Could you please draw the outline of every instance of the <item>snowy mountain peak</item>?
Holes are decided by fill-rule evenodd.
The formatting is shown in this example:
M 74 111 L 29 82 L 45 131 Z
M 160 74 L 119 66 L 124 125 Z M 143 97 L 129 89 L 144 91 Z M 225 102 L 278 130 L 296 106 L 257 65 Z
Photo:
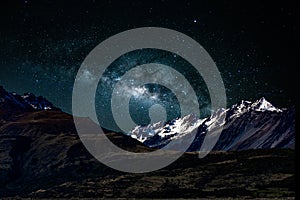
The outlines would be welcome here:
M 210 117 L 204 119 L 200 119 L 196 116 L 192 114 L 166 122 L 159 122 L 145 126 L 138 126 L 128 134 L 148 146 L 154 148 L 162 148 L 171 141 L 176 140 L 176 145 L 180 144 L 182 141 L 184 145 L 185 138 L 189 138 L 192 132 L 197 134 L 192 144 L 187 151 L 195 151 L 199 150 L 206 134 L 217 135 L 221 129 L 220 141 L 213 147 L 217 150 L 221 150 L 258 148 L 293 147 L 294 143 L 293 137 L 294 131 L 294 111 L 290 109 L 279 109 L 275 107 L 269 102 L 264 97 L 254 102 L 248 101 L 242 101 L 238 104 L 226 109 L 222 108 L 214 111 Z M 177 147 L 169 145 L 168 148 L 177 150 Z M 283 125 L 287 123 L 289 125 Z
M 275 107 L 263 97 L 262 98 L 258 100 L 251 105 L 252 109 L 256 111 L 269 111 L 282 112 L 282 110 Z
M 25 94 L 21 96 L 27 104 L 28 103 L 33 108 L 36 110 L 52 110 L 54 108 L 51 102 L 50 102 L 45 98 L 41 96 L 37 97 L 34 94 L 30 93 L 25 93 Z
M 242 100 L 240 104 L 236 104 L 231 107 L 230 109 L 232 113 L 230 117 L 230 118 L 237 117 L 238 117 L 247 112 L 252 111 L 256 111 L 263 112 L 267 111 L 274 112 L 282 112 L 282 110 L 275 107 L 263 97 L 258 100 L 254 102 Z
M 129 134 L 131 137 L 136 139 L 140 141 L 141 142 L 145 142 L 148 138 L 152 137 L 165 138 L 172 138 L 180 133 L 181 136 L 186 134 L 189 133 L 195 129 L 200 126 L 200 124 L 206 119 L 199 119 L 196 115 L 192 114 L 190 114 L 181 118 L 177 118 L 167 122 L 159 122 L 145 126 L 138 126 L 132 130 Z
M 41 96 L 38 96 L 38 97 L 31 93 L 26 93 L 22 96 L 14 92 L 7 92 L 1 85 L 0 87 L 0 108 L 10 110 L 10 111 L 17 110 L 15 111 L 21 110 L 25 111 L 40 110 L 59 110 L 58 108 L 54 107 L 52 103 L 50 102 L 45 98 Z

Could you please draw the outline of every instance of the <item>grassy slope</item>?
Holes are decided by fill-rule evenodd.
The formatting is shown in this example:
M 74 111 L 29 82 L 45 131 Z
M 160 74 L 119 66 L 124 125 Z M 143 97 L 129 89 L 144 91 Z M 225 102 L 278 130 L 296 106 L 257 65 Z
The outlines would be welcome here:
M 149 198 L 196 198 L 219 197 L 239 197 L 237 198 L 256 197 L 272 198 L 279 197 L 292 197 L 295 195 L 294 154 L 294 150 L 284 150 L 274 149 L 272 150 L 252 150 L 240 152 L 218 153 L 213 153 L 203 159 L 198 159 L 197 155 L 190 154 L 184 156 L 167 168 L 154 172 L 144 174 L 112 173 L 97 176 L 97 174 L 79 180 L 69 181 L 51 187 L 38 190 L 30 194 L 24 196 L 31 197 L 126 197 Z

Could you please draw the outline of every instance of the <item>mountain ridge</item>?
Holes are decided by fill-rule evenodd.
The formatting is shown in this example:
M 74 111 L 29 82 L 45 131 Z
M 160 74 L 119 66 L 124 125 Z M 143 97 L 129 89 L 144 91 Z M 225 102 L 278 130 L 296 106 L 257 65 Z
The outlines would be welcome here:
M 0 108 L 4 113 L 4 111 L 9 112 L 13 112 L 11 113 L 22 111 L 22 112 L 26 111 L 49 110 L 61 110 L 53 105 L 52 103 L 45 98 L 41 96 L 36 96 L 33 94 L 28 92 L 23 94 L 24 95 L 20 95 L 14 92 L 7 92 L 0 84 Z
M 216 131 L 223 128 L 218 141 L 212 150 L 245 150 L 251 148 L 294 148 L 295 144 L 295 126 L 295 108 L 284 108 L 280 109 L 275 107 L 263 97 L 258 100 L 253 102 L 243 100 L 239 103 L 234 105 L 227 109 L 221 108 L 212 113 L 210 117 L 200 119 L 193 115 L 188 115 L 181 118 L 177 118 L 166 123 L 160 122 L 146 126 L 137 126 L 128 134 L 132 137 L 152 148 L 162 148 L 171 141 L 178 140 L 177 142 L 183 142 L 185 138 L 189 136 L 192 131 L 197 131 L 195 138 L 188 151 L 199 151 L 204 138 L 208 134 L 216 134 Z M 172 146 L 167 148 L 172 149 Z

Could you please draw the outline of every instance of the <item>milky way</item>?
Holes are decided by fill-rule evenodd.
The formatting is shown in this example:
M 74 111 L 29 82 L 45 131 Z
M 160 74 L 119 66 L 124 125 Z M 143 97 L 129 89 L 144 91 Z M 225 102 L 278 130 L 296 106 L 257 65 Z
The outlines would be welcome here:
M 87 2 L 86 4 L 56 5 L 50 2 L 46 5 L 41 5 L 29 2 L 6 8 L 2 12 L 0 34 L 1 38 L 0 49 L 0 84 L 10 91 L 15 91 L 19 93 L 30 92 L 44 96 L 65 111 L 71 113 L 71 99 L 74 80 L 81 63 L 93 48 L 109 37 L 122 31 L 138 27 L 153 26 L 174 29 L 191 37 L 201 44 L 207 51 L 215 62 L 222 76 L 226 90 L 228 106 L 234 104 L 243 99 L 255 100 L 263 96 L 276 105 L 283 107 L 294 104 L 295 100 L 290 85 L 291 68 L 294 64 L 295 53 L 290 48 L 296 36 L 296 26 L 293 20 L 295 13 L 291 4 L 284 7 L 271 7 L 260 2 L 254 7 L 250 5 L 241 7 L 237 4 L 228 4 L 227 1 L 200 5 L 195 2 L 169 3 L 162 1 L 156 5 L 139 3 L 135 1 L 129 2 L 125 5 L 111 2 Z M 96 100 L 97 117 L 110 127 L 114 127 L 109 110 L 110 96 L 114 86 L 125 72 L 134 67 L 148 63 L 160 63 L 174 68 L 186 77 L 197 94 L 201 115 L 206 116 L 210 114 L 210 98 L 202 78 L 187 61 L 172 53 L 148 49 L 144 49 L 123 55 L 112 63 L 104 74 L 98 85 Z M 130 107 L 133 120 L 140 124 L 149 124 L 149 108 L 155 104 L 159 104 L 166 108 L 168 119 L 180 116 L 178 101 L 170 90 L 156 84 L 149 84 L 137 88 L 128 87 L 124 89 L 132 96 Z M 91 72 L 87 71 L 81 74 L 81 81 L 92 82 L 97 79 Z
M 110 110 L 111 102 L 111 95 L 115 85 L 126 72 L 135 67 L 149 63 L 157 63 L 169 66 L 175 69 L 189 80 L 192 80 L 188 83 L 191 84 L 197 95 L 200 108 L 203 117 L 210 114 L 209 95 L 206 86 L 201 77 L 197 72 L 195 68 L 186 61 L 175 54 L 160 50 L 148 49 L 144 49 L 128 53 L 122 56 L 114 62 L 107 69 L 100 80 L 98 87 L 96 98 L 96 108 L 99 114 L 98 119 L 106 124 L 110 123 L 114 121 Z M 149 108 L 153 105 L 160 104 L 166 108 L 169 120 L 180 116 L 180 107 L 177 99 L 171 90 L 175 88 L 181 87 L 173 75 L 167 72 L 158 71 L 156 77 L 158 79 L 163 78 L 170 83 L 172 83 L 172 88 L 169 89 L 158 84 L 149 84 L 137 87 L 129 84 L 121 86 L 124 90 L 126 95 L 132 96 L 130 110 L 133 111 L 131 115 L 134 121 L 135 119 L 137 124 L 148 124 L 150 120 L 148 113 Z M 129 81 L 135 82 L 134 79 Z M 93 80 L 90 77 L 89 80 Z

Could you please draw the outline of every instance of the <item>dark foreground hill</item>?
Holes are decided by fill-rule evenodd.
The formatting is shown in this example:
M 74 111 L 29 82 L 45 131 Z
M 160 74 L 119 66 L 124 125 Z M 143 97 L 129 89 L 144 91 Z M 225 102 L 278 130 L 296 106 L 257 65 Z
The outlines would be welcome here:
M 293 197 L 295 193 L 295 175 L 294 150 L 286 149 L 251 150 L 236 152 L 213 152 L 203 159 L 199 159 L 197 154 L 192 153 L 186 154 L 170 166 L 154 172 L 143 174 L 137 174 L 123 173 L 109 168 L 94 159 L 85 149 L 76 134 L 71 116 L 59 111 L 37 111 L 20 114 L 9 121 L 1 122 L 0 131 L 0 197 L 7 197 L 69 197 L 125 197 L 148 198 L 167 198 L 176 197 L 189 198 L 212 197 Z M 107 133 L 112 141 L 123 148 L 132 151 L 150 151 L 147 147 L 131 138 L 117 133 Z
M 95 173 L 84 178 L 79 176 L 76 180 L 66 180 L 54 185 L 50 185 L 23 195 L 26 197 L 87 197 L 98 198 L 104 197 L 165 198 L 213 198 L 217 197 L 224 198 L 232 197 L 237 198 L 268 198 L 291 197 L 295 196 L 295 182 L 293 157 L 295 153 L 291 150 L 252 150 L 254 151 L 213 153 L 200 161 L 196 155 L 186 155 L 170 166 L 166 168 L 152 173 L 144 174 L 128 174 L 118 173 L 109 170 L 105 173 L 97 172 L 104 166 L 92 170 Z

